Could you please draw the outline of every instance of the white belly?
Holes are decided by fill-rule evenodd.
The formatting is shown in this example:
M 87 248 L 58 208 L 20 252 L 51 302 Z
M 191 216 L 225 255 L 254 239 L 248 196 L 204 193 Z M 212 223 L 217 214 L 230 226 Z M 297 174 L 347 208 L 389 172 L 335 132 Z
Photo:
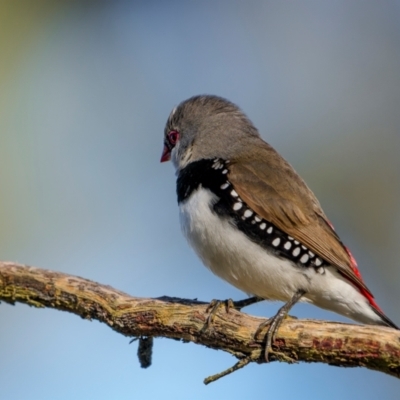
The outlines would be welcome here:
M 302 285 L 307 285 L 307 278 L 299 268 L 295 268 L 291 262 L 274 256 L 247 238 L 247 236 L 229 223 L 228 219 L 222 219 L 209 208 L 217 199 L 209 190 L 201 188 L 192 194 L 186 202 L 180 205 L 180 217 L 182 229 L 187 239 L 198 255 L 209 269 L 218 276 L 247 293 L 273 300 L 288 301 Z
M 362 322 L 373 323 L 380 320 L 372 310 L 364 296 L 350 283 L 338 273 L 335 268 L 327 267 L 323 275 L 316 272 L 314 268 L 305 268 L 294 264 L 290 261 L 276 256 L 250 240 L 246 235 L 235 227 L 226 219 L 221 218 L 211 210 L 210 205 L 214 204 L 218 199 L 209 189 L 199 188 L 184 202 L 180 204 L 180 218 L 182 229 L 187 239 L 205 265 L 215 274 L 247 293 L 271 300 L 287 301 L 300 289 L 306 290 L 306 294 L 301 300 L 339 313 Z

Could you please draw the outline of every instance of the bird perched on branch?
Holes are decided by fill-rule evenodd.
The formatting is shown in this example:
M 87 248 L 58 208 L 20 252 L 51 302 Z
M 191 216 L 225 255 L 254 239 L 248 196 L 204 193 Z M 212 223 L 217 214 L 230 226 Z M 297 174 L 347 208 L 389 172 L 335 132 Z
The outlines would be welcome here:
M 237 106 L 227 100 L 216 96 L 205 95 L 193 97 L 183 102 L 171 112 L 165 127 L 162 162 L 172 159 L 177 175 L 177 192 L 181 224 L 185 236 L 205 265 L 215 274 L 241 290 L 262 299 L 282 301 L 286 303 L 268 323 L 266 354 L 267 359 L 276 332 L 282 320 L 297 301 L 307 302 L 365 324 L 372 324 L 398 328 L 382 311 L 362 279 L 355 260 L 348 249 L 342 242 L 324 213 L 316 197 L 297 173 L 271 146 L 262 139 L 253 124 Z

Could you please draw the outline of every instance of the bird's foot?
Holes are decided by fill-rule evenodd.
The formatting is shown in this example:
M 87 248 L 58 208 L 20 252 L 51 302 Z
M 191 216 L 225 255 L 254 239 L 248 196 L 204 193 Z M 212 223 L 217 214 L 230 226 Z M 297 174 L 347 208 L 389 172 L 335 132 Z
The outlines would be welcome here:
M 269 360 L 269 354 L 273 354 L 272 345 L 275 340 L 277 332 L 282 322 L 285 318 L 285 315 L 282 315 L 279 310 L 275 316 L 268 320 L 260 324 L 256 331 L 254 335 L 255 340 L 257 340 L 261 332 L 267 327 L 268 327 L 265 337 L 264 341 L 265 345 L 264 356 L 266 362 L 270 361 Z
M 233 301 L 232 299 L 222 300 L 212 300 L 205 311 L 209 313 L 204 326 L 203 331 L 207 330 L 211 326 L 215 316 L 218 310 L 221 306 L 225 306 L 226 311 L 228 314 L 230 309 L 234 309 L 238 311 L 245 307 L 259 302 L 265 300 L 258 297 L 251 297 L 246 299 L 238 301 Z
M 288 317 L 293 318 L 288 316 L 288 313 L 294 304 L 298 302 L 305 292 L 303 290 L 299 290 L 292 298 L 292 299 L 282 306 L 278 311 L 275 316 L 264 322 L 260 324 L 256 331 L 254 337 L 256 341 L 259 335 L 264 328 L 268 327 L 264 341 L 265 341 L 265 349 L 264 356 L 267 363 L 269 360 L 269 354 L 275 354 L 286 359 L 287 362 L 289 358 L 292 362 L 296 361 L 281 353 L 275 352 L 272 349 L 272 345 L 276 338 L 276 334 L 284 319 Z
M 203 330 L 204 331 L 210 328 L 217 312 L 220 307 L 224 305 L 227 313 L 229 312 L 229 308 L 234 308 L 234 305 L 232 299 L 228 299 L 223 301 L 215 299 L 211 301 L 206 310 L 206 313 L 209 313 L 206 320 Z

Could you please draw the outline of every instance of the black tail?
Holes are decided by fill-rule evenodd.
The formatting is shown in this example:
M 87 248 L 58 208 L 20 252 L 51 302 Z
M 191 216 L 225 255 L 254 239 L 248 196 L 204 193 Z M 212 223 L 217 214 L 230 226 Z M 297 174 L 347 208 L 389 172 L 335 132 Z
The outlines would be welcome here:
M 397 330 L 400 330 L 400 328 L 394 323 L 381 311 L 373 307 L 371 307 L 376 314 L 381 318 L 382 322 L 382 326 L 387 326 L 393 328 Z

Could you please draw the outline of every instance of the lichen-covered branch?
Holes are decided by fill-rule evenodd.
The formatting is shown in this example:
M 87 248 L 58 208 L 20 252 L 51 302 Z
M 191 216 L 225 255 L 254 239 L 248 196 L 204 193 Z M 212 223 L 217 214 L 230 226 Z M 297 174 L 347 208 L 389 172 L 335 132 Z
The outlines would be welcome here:
M 83 278 L 8 262 L 0 262 L 0 300 L 10 303 L 20 302 L 37 307 L 47 307 L 70 312 L 87 319 L 95 319 L 105 323 L 112 329 L 126 336 L 140 336 L 173 338 L 196 343 L 212 348 L 227 351 L 239 359 L 237 369 L 252 361 L 263 363 L 262 339 L 255 341 L 253 336 L 262 319 L 231 309 L 220 307 L 215 316 L 211 328 L 204 330 L 204 325 L 208 314 L 206 303 L 195 301 L 165 297 L 156 299 L 150 298 L 135 298 L 106 285 L 102 285 Z M 350 367 L 360 366 L 386 373 L 400 378 L 400 332 L 392 329 L 373 326 L 364 326 L 309 320 L 286 319 L 280 328 L 274 344 L 276 355 L 270 356 L 272 360 L 288 361 L 321 362 L 337 366 Z

